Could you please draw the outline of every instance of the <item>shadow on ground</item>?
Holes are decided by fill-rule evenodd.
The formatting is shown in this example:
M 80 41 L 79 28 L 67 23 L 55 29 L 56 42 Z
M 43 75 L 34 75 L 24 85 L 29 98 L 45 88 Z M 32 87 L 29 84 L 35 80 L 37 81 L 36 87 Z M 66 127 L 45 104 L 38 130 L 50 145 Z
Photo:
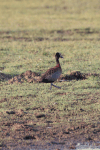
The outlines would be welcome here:
M 8 74 L 0 73 L 0 81 L 6 81 L 11 79 L 12 77 L 12 75 Z

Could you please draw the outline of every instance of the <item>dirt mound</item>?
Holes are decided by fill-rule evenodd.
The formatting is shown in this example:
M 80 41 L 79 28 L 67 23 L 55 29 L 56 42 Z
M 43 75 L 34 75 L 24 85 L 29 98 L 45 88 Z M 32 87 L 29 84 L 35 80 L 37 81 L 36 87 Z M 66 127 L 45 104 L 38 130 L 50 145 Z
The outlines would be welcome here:
M 77 71 L 74 71 L 70 72 L 70 74 L 68 74 L 64 77 L 61 78 L 61 80 L 76 80 L 74 79 L 78 80 L 82 80 L 86 79 L 86 75 L 81 73 L 82 72 Z
M 18 83 L 22 83 L 26 81 L 26 82 L 33 83 L 34 81 L 38 82 L 40 79 L 40 74 L 39 74 L 35 72 L 31 72 L 33 71 L 30 70 L 26 71 L 26 72 L 14 77 L 8 81 L 9 84 Z M 86 79 L 86 76 L 80 72 L 78 71 L 74 71 L 72 72 L 68 75 L 64 76 L 63 75 L 58 79 L 61 80 L 75 80 L 76 79 L 77 80 L 82 79 L 80 80 Z
M 39 73 L 33 72 L 30 70 L 27 71 L 19 75 L 15 76 L 14 76 L 12 79 L 10 75 L 6 75 L 2 73 L 0 73 L 0 81 L 5 79 L 6 77 L 6 81 L 7 79 L 9 84 L 18 83 L 22 83 L 26 81 L 27 82 L 31 83 L 35 82 L 39 82 L 41 78 Z M 59 79 L 58 80 L 58 81 L 63 80 L 63 81 L 70 80 L 84 80 L 88 78 L 90 76 L 100 76 L 99 74 L 88 73 L 88 74 L 81 73 L 80 71 L 71 71 L 73 72 L 69 72 L 64 76 L 65 75 L 61 75 Z
M 0 81 L 2 81 L 11 79 L 11 75 L 2 73 L 0 73 Z
M 14 77 L 8 81 L 9 84 L 18 83 L 23 83 L 25 81 L 31 83 L 35 82 L 34 81 L 38 82 L 40 79 L 40 74 L 39 74 L 35 72 L 30 71 L 32 70 L 28 70 L 24 73 L 23 73 L 20 75 Z M 67 74 L 64 78 L 63 74 L 59 79 L 60 80 L 75 80 L 76 79 L 77 80 L 82 79 L 80 80 L 86 79 L 85 75 L 78 71 L 75 71 L 71 72 L 68 76 Z
M 26 71 L 25 73 L 23 73 L 20 75 L 14 77 L 8 81 L 9 84 L 18 83 L 23 83 L 25 81 L 30 82 L 28 83 L 34 82 L 34 79 L 38 79 L 40 75 L 38 73 L 34 72 L 33 72 L 30 70 Z

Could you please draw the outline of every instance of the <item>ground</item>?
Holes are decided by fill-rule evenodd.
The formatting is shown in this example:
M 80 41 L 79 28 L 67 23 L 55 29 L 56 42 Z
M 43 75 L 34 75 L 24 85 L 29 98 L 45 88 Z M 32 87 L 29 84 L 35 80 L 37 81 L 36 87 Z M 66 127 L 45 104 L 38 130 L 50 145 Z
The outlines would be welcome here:
M 23 147 L 23 149 L 35 147 L 35 149 L 43 148 L 50 149 L 64 149 L 65 146 L 70 149 L 74 149 L 77 143 L 89 142 L 98 145 L 100 144 L 100 1 L 98 0 L 92 1 L 88 0 L 56 0 L 41 0 L 36 1 L 30 0 L 1 0 L 0 3 L 0 148 L 3 150 L 13 149 L 18 150 L 18 148 Z M 59 60 L 62 70 L 62 75 L 54 84 L 61 87 L 61 90 L 54 87 L 50 90 L 50 84 L 39 83 L 40 76 L 48 69 L 56 65 L 55 62 L 55 52 L 60 52 L 64 58 Z
M 75 149 L 75 148 L 78 142 L 83 143 L 88 142 L 95 143 L 95 145 L 99 145 L 100 137 L 100 125 L 99 121 L 95 123 L 95 119 L 94 116 L 91 116 L 92 122 L 91 121 L 87 123 L 88 122 L 80 121 L 78 123 L 78 118 L 83 114 L 85 115 L 87 111 L 82 108 L 80 108 L 80 113 L 74 112 L 73 113 L 69 111 L 67 105 L 64 109 L 65 114 L 62 116 L 58 115 L 60 114 L 56 104 L 54 105 L 48 105 L 46 108 L 45 106 L 33 107 L 31 108 L 32 114 L 34 118 L 31 117 L 30 108 L 26 108 L 26 110 L 20 109 L 15 109 L 6 111 L 2 113 L 1 111 L 0 115 L 2 119 L 3 118 L 4 119 L 0 122 L 1 132 L 1 139 L 5 139 L 0 142 L 0 147 L 5 149 L 18 148 L 31 148 L 33 145 L 33 148 L 39 147 L 44 149 L 47 148 L 51 148 L 53 145 L 53 148 L 61 147 L 65 147 L 71 149 Z M 14 77 L 9 76 L 2 74 L 2 80 L 7 80 L 8 85 L 9 84 L 23 84 L 24 80 L 27 80 L 30 84 L 30 80 L 33 84 L 36 84 L 36 80 L 35 82 L 31 79 L 36 79 L 40 77 L 40 75 L 29 70 L 22 74 Z M 74 71 L 64 77 L 62 75 L 58 81 L 66 82 L 68 80 L 85 80 L 90 76 L 92 75 L 88 74 L 84 74 L 84 75 L 77 71 L 76 72 Z M 24 96 L 15 96 L 17 97 L 4 98 L 0 100 L 1 104 L 5 102 L 13 101 L 14 99 L 18 100 L 23 101 Z M 91 99 L 84 99 L 84 101 L 88 101 L 88 106 L 90 102 L 95 103 L 97 103 L 96 102 L 91 96 Z M 59 92 L 55 94 L 58 95 L 62 96 L 68 94 L 66 93 Z M 74 117 L 77 121 L 76 123 L 72 124 L 71 123 L 71 119 Z M 72 102 L 74 103 L 70 105 L 78 105 L 78 102 Z M 34 95 L 28 95 L 28 99 L 30 97 L 34 97 Z M 100 93 L 97 92 L 96 94 L 98 98 L 100 94 Z M 97 113 L 97 117 L 100 118 L 100 114 Z M 37 81 L 38 85 L 43 83 L 38 83 L 38 81 Z M 94 76 L 99 76 L 95 74 Z M 70 113 L 65 113 L 68 111 Z M 20 81 L 19 79 L 20 76 Z M 69 120 L 68 122 L 66 121 Z

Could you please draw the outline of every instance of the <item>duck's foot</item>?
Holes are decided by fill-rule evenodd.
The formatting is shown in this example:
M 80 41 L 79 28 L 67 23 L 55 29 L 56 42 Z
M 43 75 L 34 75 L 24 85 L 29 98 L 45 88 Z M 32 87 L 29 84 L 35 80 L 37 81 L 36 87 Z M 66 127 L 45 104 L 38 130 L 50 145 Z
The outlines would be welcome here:
M 55 88 L 61 89 L 61 87 L 57 86 L 52 83 L 51 82 L 50 91 L 52 87 L 52 86 L 57 87 Z

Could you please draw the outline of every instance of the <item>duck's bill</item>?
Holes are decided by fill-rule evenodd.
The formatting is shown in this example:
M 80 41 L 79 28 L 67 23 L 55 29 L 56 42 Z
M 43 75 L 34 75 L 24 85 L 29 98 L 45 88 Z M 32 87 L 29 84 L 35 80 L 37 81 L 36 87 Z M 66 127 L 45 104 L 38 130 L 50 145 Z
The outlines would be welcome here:
M 60 58 L 64 58 L 63 57 L 60 53 Z

